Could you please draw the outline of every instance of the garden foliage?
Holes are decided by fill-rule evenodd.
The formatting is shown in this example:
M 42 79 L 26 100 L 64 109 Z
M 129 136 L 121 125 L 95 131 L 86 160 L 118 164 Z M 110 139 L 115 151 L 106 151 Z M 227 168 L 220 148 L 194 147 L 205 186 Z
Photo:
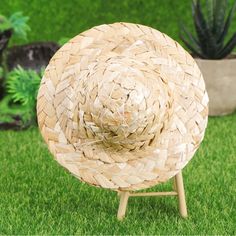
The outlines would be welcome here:
M 228 12 L 228 0 L 208 0 L 204 1 L 206 6 L 202 6 L 203 1 L 197 0 L 192 2 L 192 15 L 193 17 L 196 35 L 193 34 L 188 31 L 184 24 L 181 24 L 181 32 L 180 36 L 182 40 L 189 49 L 197 56 L 204 59 L 221 59 L 227 56 L 232 52 L 236 45 L 236 30 L 230 38 L 229 37 L 228 32 L 231 25 L 236 8 L 236 0 L 234 2 Z

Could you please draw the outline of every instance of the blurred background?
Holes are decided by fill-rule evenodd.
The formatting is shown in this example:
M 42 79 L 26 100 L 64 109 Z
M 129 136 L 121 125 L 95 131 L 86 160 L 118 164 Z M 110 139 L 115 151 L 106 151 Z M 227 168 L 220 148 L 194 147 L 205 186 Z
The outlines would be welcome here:
M 168 35 L 179 41 L 178 32 L 178 16 L 181 16 L 183 20 L 188 25 L 192 24 L 191 13 L 191 0 L 185 0 L 129 0 L 72 0 L 68 1 L 56 0 L 51 1 L 43 0 L 1 0 L 0 7 L 1 14 L 9 16 L 14 12 L 20 11 L 30 18 L 28 23 L 32 30 L 28 34 L 28 42 L 39 41 L 54 41 L 58 42 L 62 37 L 68 37 L 70 38 L 87 29 L 96 25 L 120 21 L 138 23 L 148 25 L 168 34 Z

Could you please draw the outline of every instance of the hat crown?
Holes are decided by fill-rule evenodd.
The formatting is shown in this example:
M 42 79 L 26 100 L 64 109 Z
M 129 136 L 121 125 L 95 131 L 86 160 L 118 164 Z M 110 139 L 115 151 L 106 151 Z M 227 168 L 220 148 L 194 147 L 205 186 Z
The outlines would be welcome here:
M 163 128 L 167 120 L 167 113 L 170 109 L 171 103 L 171 99 L 167 83 L 158 69 L 154 70 L 150 70 L 145 64 L 132 58 L 119 56 L 114 56 L 107 60 L 101 60 L 93 65 L 90 71 L 87 79 L 82 78 L 80 82 L 80 90 L 86 102 L 85 105 L 79 104 L 79 110 L 83 112 L 83 126 L 81 129 L 92 133 L 93 137 L 101 141 L 107 146 L 112 146 L 116 148 L 136 149 L 141 147 L 145 144 L 150 145 L 152 141 L 157 139 Z M 79 130 L 78 134 L 84 133 Z

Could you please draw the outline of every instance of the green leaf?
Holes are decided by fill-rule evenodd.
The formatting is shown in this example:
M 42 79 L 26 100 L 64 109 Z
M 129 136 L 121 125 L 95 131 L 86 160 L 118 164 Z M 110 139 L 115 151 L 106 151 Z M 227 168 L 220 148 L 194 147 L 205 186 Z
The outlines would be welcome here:
M 224 26 L 225 17 L 228 4 L 228 1 L 226 0 L 215 0 L 214 9 L 214 21 L 212 31 L 216 37 L 220 35 L 223 30 Z
M 25 40 L 27 39 L 27 32 L 30 31 L 30 27 L 27 24 L 29 18 L 25 16 L 23 16 L 22 12 L 17 12 L 10 16 L 9 20 L 13 29 L 13 30 L 17 37 L 21 38 Z
M 236 33 L 234 33 L 234 34 L 230 39 L 225 46 L 218 54 L 218 59 L 223 58 L 230 54 L 236 45 Z
M 197 56 L 201 58 L 206 58 L 204 54 L 203 54 L 196 48 L 192 45 L 181 35 L 180 36 L 181 39 L 189 49 Z
M 223 46 L 224 40 L 227 34 L 231 23 L 236 9 L 236 1 L 234 1 L 234 3 L 232 7 L 229 12 L 227 17 L 222 31 L 217 40 L 218 43 L 222 43 Z
M 208 27 L 202 11 L 201 9 L 200 0 L 197 0 L 195 4 L 194 1 L 192 6 L 193 10 L 193 13 L 195 29 L 198 36 L 199 41 L 202 52 L 206 52 L 207 50 L 206 43 L 210 33 L 208 29 Z
M 12 28 L 11 22 L 4 16 L 2 15 L 0 15 L 0 32 L 3 32 L 4 31 Z
M 19 67 L 10 72 L 7 77 L 7 91 L 11 96 L 14 101 L 15 102 L 19 102 L 23 105 L 32 106 L 32 110 L 36 102 L 36 97 L 39 86 L 41 79 L 40 77 L 35 71 L 31 70 L 25 70 L 19 66 Z
M 186 28 L 182 22 L 180 26 L 181 32 L 180 30 L 181 35 L 185 36 L 183 35 L 185 35 L 196 48 L 199 48 L 199 43 L 197 39 L 196 40 L 195 36 L 190 33 Z
M 208 28 L 212 28 L 213 27 L 214 17 L 214 4 L 215 0 L 206 0 L 207 11 L 208 21 Z

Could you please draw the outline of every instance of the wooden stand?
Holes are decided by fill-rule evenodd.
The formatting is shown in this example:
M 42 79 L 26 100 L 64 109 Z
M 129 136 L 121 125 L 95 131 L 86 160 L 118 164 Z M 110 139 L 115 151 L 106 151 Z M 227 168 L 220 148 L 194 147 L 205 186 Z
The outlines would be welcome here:
M 182 173 L 181 171 L 173 178 L 174 184 L 173 182 L 173 187 L 174 191 L 168 192 L 157 192 L 137 193 L 132 193 L 128 191 L 122 191 L 118 192 L 118 196 L 120 197 L 120 202 L 118 211 L 117 216 L 118 220 L 122 220 L 125 216 L 128 200 L 129 197 L 146 196 L 176 196 L 178 197 L 179 209 L 180 215 L 185 218 L 187 217 L 187 210 L 185 196 L 183 180 Z

